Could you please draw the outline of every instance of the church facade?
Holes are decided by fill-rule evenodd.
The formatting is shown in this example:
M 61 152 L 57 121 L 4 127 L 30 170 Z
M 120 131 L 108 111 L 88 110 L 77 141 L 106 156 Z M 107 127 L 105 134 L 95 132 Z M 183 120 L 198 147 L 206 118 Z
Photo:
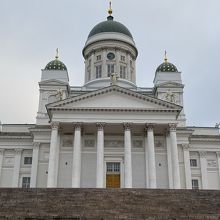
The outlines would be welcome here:
M 64 63 L 60 61 L 58 55 L 42 70 L 41 79 L 39 83 L 39 106 L 36 119 L 36 124 L 0 124 L 0 187 L 35 187 L 94 188 L 153 188 L 176 189 L 220 189 L 220 136 L 218 127 L 190 127 L 186 125 L 183 100 L 184 88 L 181 75 L 176 66 L 169 62 L 166 56 L 163 63 L 156 69 L 153 88 L 141 88 L 136 85 L 136 61 L 138 53 L 132 34 L 123 24 L 114 20 L 111 8 L 107 20 L 96 25 L 91 31 L 83 49 L 83 54 L 85 61 L 85 83 L 80 87 L 70 86 L 67 68 Z

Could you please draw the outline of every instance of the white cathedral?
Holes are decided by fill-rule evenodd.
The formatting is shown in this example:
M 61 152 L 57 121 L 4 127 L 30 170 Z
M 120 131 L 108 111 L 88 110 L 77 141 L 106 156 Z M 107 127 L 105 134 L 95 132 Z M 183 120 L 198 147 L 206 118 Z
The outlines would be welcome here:
M 110 7 L 108 19 L 98 24 L 91 30 L 82 52 L 85 60 L 85 83 L 80 87 L 69 85 L 69 77 L 66 65 L 59 60 L 58 54 L 53 61 L 49 62 L 42 71 L 39 87 L 39 106 L 36 119 L 36 124 L 0 124 L 0 187 L 35 187 L 94 188 L 153 188 L 176 189 L 220 189 L 220 136 L 218 127 L 190 127 L 186 125 L 183 97 L 184 87 L 180 73 L 176 66 L 168 61 L 166 55 L 163 63 L 156 69 L 153 88 L 141 88 L 136 85 L 136 62 L 138 51 L 131 33 L 124 25 L 114 20 Z

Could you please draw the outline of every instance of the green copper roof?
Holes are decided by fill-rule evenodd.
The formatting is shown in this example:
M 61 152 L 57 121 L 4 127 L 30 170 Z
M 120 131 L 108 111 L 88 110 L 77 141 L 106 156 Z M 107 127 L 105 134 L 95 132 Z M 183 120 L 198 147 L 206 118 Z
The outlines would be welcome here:
M 178 72 L 177 68 L 174 64 L 167 62 L 165 62 L 161 64 L 156 70 L 156 72 Z
M 57 57 L 56 59 L 50 62 L 46 65 L 45 70 L 67 70 L 67 68 L 63 62 L 61 62 Z
M 108 16 L 107 21 L 102 22 L 96 25 L 91 31 L 88 37 L 89 38 L 97 34 L 107 32 L 112 32 L 121 33 L 126 35 L 132 38 L 133 39 L 132 35 L 128 29 L 127 27 L 126 27 L 122 24 L 120 22 L 114 21 L 112 16 Z

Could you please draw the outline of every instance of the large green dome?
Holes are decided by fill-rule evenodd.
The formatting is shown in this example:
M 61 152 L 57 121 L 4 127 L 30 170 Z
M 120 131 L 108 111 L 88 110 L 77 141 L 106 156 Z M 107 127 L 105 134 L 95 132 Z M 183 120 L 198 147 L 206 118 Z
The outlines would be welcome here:
M 93 28 L 89 34 L 88 38 L 89 38 L 97 34 L 107 32 L 112 32 L 121 33 L 126 35 L 132 38 L 133 39 L 132 35 L 126 26 L 125 26 L 119 22 L 115 21 L 114 21 L 112 16 L 108 16 L 107 21 L 104 21 L 98 24 Z
M 67 70 L 67 69 L 66 65 L 57 58 L 56 59 L 50 62 L 46 65 L 45 70 Z

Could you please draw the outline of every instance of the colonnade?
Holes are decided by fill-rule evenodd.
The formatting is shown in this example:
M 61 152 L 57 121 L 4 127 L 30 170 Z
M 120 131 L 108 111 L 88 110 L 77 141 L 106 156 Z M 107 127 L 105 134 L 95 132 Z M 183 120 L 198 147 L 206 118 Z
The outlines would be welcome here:
M 148 188 L 157 188 L 156 177 L 155 151 L 154 140 L 154 124 L 146 124 L 146 141 L 145 145 L 146 155 L 146 180 Z M 59 149 L 58 142 L 59 134 L 58 136 L 59 122 L 52 123 L 51 139 L 50 150 L 49 162 L 48 175 L 47 187 L 57 187 L 57 167 L 58 159 L 57 161 L 58 147 Z M 74 128 L 73 155 L 72 178 L 72 188 L 78 188 L 82 185 L 80 184 L 81 174 L 81 137 L 82 123 L 74 123 Z M 132 188 L 132 157 L 131 150 L 132 146 L 131 137 L 131 131 L 132 123 L 123 123 L 124 131 L 124 188 Z M 97 148 L 96 171 L 96 188 L 104 188 L 104 131 L 105 123 L 96 123 L 97 131 Z M 171 150 L 171 156 L 173 183 L 173 189 L 180 189 L 180 178 L 179 167 L 178 154 L 176 132 L 176 124 L 169 124 L 169 135 Z

